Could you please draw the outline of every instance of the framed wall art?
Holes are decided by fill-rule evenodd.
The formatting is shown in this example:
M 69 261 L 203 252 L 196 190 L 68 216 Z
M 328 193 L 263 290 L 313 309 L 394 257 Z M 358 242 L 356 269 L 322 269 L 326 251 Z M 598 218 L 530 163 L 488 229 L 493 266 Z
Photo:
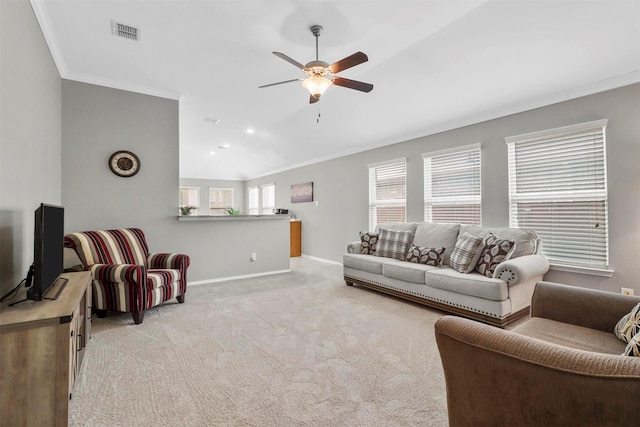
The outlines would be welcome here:
M 291 203 L 312 202 L 313 200 L 313 182 L 304 183 L 291 185 Z

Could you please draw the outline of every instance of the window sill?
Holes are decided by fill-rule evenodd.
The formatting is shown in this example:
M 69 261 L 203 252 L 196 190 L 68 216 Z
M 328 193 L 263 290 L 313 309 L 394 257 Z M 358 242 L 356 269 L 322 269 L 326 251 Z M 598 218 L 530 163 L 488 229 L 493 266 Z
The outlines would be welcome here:
M 290 214 L 264 214 L 262 215 L 180 215 L 177 217 L 179 221 L 185 221 L 189 222 L 194 221 L 223 221 L 236 220 L 234 221 L 243 220 L 263 220 L 286 219 L 290 219 Z
M 612 277 L 614 270 L 607 269 L 601 268 L 585 267 L 573 266 L 558 264 L 551 263 L 550 270 L 589 275 L 604 277 Z

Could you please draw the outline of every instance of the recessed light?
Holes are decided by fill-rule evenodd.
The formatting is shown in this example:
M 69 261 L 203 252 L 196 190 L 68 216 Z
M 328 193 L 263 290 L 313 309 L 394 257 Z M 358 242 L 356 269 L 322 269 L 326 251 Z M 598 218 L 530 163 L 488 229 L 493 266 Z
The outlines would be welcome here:
M 226 143 L 224 144 L 219 146 L 219 148 L 223 149 L 227 149 L 230 148 L 230 144 Z
M 214 154 L 215 156 L 216 152 L 212 151 L 208 153 L 213 156 Z
M 216 118 L 209 117 L 205 117 L 204 120 L 206 122 L 210 122 L 214 124 L 218 124 L 220 123 L 220 119 Z
M 247 128 L 246 131 L 248 134 L 253 134 L 255 132 L 254 129 L 250 128 Z

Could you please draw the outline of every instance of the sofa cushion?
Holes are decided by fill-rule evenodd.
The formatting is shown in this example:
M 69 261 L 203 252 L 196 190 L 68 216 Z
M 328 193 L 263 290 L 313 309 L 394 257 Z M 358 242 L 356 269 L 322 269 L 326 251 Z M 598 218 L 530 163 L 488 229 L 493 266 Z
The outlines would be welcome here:
M 492 233 L 489 233 L 484 239 L 482 251 L 475 268 L 476 271 L 488 277 L 492 277 L 496 267 L 501 263 L 509 259 L 512 255 L 516 247 L 516 242 L 512 240 L 501 239 L 497 237 Z
M 489 278 L 478 273 L 461 273 L 449 267 L 439 267 L 427 271 L 425 277 L 425 284 L 432 287 L 457 293 L 486 299 L 496 301 L 503 301 L 508 299 L 509 294 L 506 282 L 498 279 Z
M 155 289 L 160 287 L 164 287 L 180 280 L 180 271 L 175 269 L 157 269 L 153 270 L 148 270 L 147 277 L 147 290 Z
M 474 236 L 468 233 L 463 233 L 457 240 L 449 263 L 452 268 L 462 273 L 470 273 L 475 267 L 482 250 L 483 239 L 480 237 Z
M 449 265 L 449 261 L 455 245 L 460 229 L 460 224 L 434 223 L 424 222 L 417 225 L 413 242 L 415 245 L 433 248 L 445 247 L 445 251 L 443 257 L 443 265 Z
M 625 350 L 625 345 L 612 333 L 538 317 L 532 317 L 527 321 L 513 329 L 514 332 L 544 341 L 576 349 L 602 353 L 620 355 Z
M 625 348 L 623 355 L 629 356 L 640 357 L 640 333 L 634 336 L 629 342 Z
M 406 261 L 413 263 L 417 263 L 422 264 L 433 266 L 441 266 L 443 263 L 443 256 L 445 249 L 444 247 L 436 248 L 431 248 L 420 246 L 416 246 L 415 244 L 411 244 L 407 253 Z
M 422 264 L 411 263 L 403 261 L 388 261 L 383 264 L 382 269 L 382 274 L 387 277 L 409 282 L 425 285 L 425 272 L 439 268 Z
M 460 229 L 460 234 L 467 232 L 473 235 L 483 237 L 491 233 L 502 239 L 515 240 L 516 246 L 511 258 L 517 258 L 521 256 L 537 253 L 538 238 L 536 233 L 530 230 L 517 228 L 504 228 L 482 227 L 474 225 L 462 225 Z
M 343 266 L 368 272 L 374 274 L 382 274 L 382 266 L 384 262 L 392 261 L 391 258 L 372 256 L 373 255 L 351 254 L 343 254 Z
M 388 257 L 405 261 L 409 246 L 413 240 L 414 233 L 411 231 L 397 231 L 380 228 L 379 233 L 378 241 L 374 255 L 382 257 Z
M 379 235 L 378 233 L 368 232 L 359 232 L 361 242 L 360 247 L 360 254 L 371 255 L 375 254 L 377 244 Z
M 629 343 L 632 338 L 636 335 L 640 333 L 640 302 L 637 305 L 633 307 L 631 311 L 620 319 L 614 328 L 614 332 L 617 337 L 625 343 Z
M 397 231 L 409 231 L 415 233 L 417 225 L 417 223 L 413 222 L 395 222 L 393 223 L 388 223 L 380 224 L 375 227 L 375 232 L 379 232 L 382 227 L 388 230 Z

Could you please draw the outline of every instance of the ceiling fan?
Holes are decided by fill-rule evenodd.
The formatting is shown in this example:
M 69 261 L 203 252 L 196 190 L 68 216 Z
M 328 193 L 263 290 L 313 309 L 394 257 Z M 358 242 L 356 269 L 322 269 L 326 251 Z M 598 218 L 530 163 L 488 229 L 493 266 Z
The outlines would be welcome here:
M 364 92 L 369 92 L 373 89 L 373 85 L 368 83 L 348 79 L 335 75 L 339 72 L 368 61 L 367 55 L 362 52 L 357 52 L 330 65 L 327 63 L 318 59 L 318 39 L 324 28 L 319 25 L 312 25 L 310 29 L 316 40 L 316 59 L 303 65 L 283 53 L 277 52 L 273 52 L 273 54 L 299 68 L 305 72 L 308 77 L 304 79 L 300 78 L 258 86 L 261 88 L 297 81 L 302 81 L 302 85 L 310 92 L 310 103 L 314 103 L 319 101 L 321 95 L 332 85 L 340 86 Z

